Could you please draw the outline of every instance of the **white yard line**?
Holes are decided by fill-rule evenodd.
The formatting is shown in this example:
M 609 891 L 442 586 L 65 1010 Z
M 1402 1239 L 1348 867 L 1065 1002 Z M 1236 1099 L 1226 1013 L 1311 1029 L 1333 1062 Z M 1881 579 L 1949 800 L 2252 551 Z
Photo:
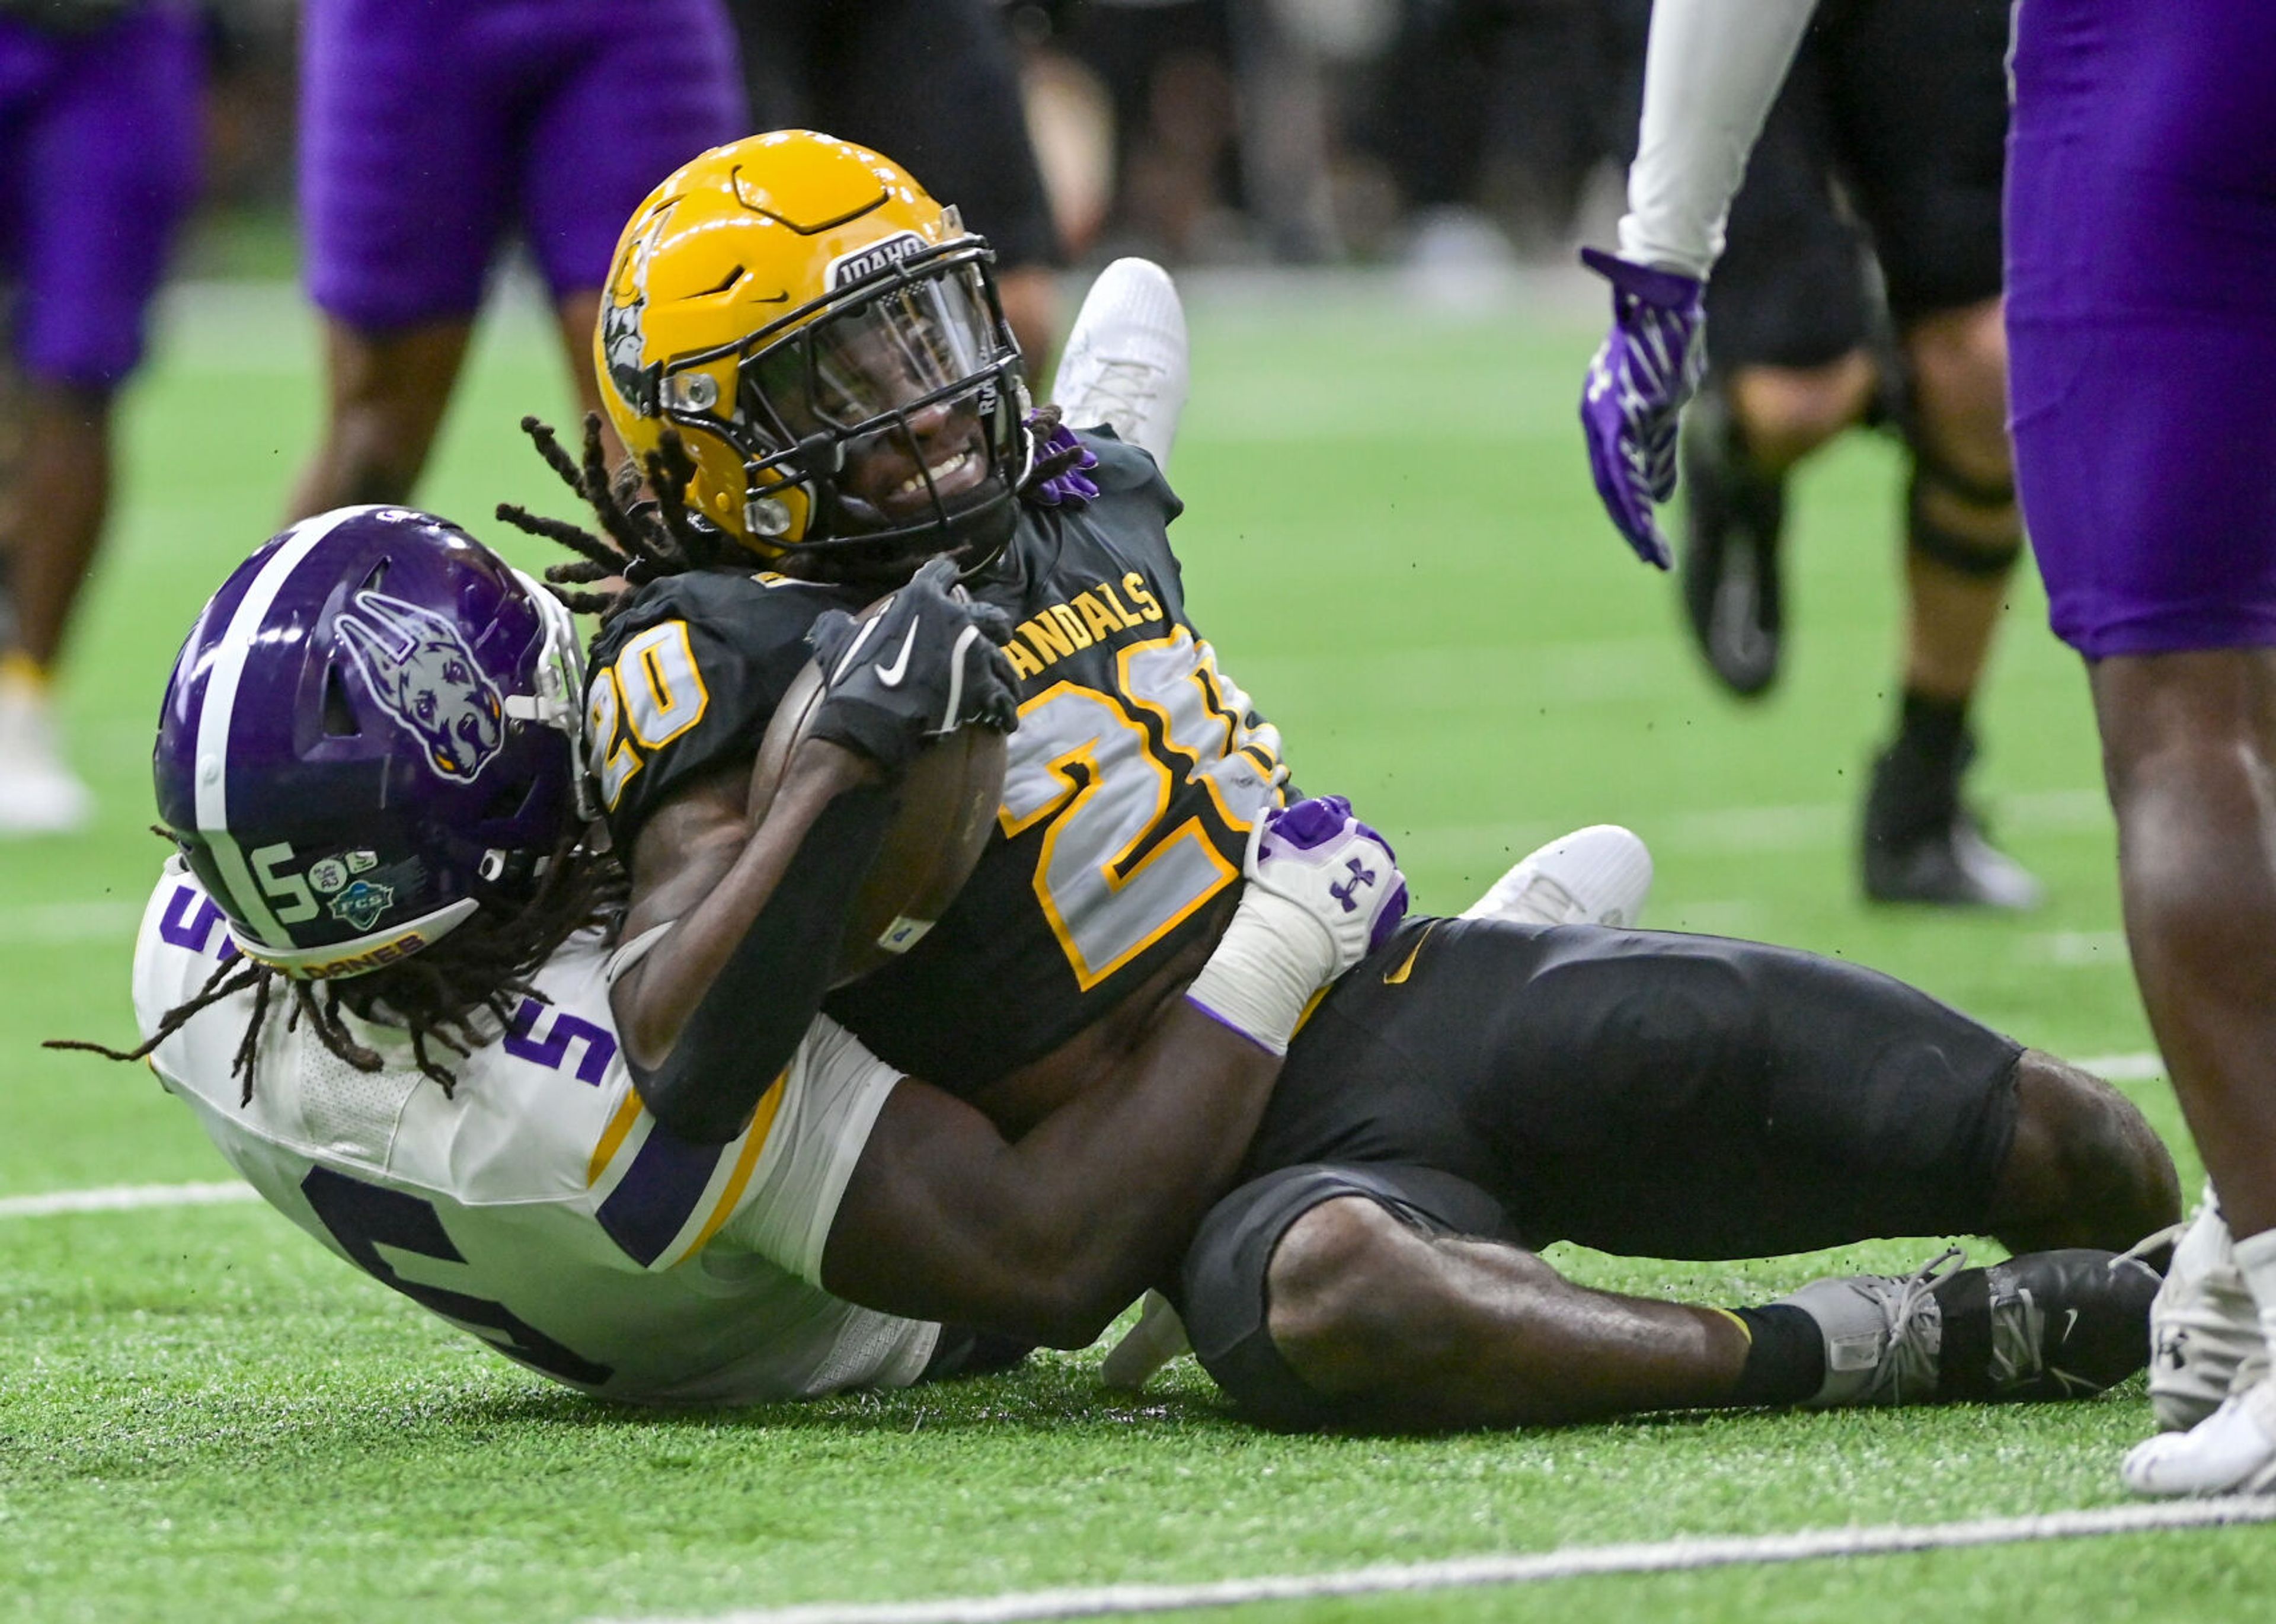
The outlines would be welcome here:
M 700 1624 L 1019 1624 L 1022 1621 L 1156 1613 L 1254 1603 L 1529 1583 L 1598 1575 L 1684 1571 L 1736 1565 L 1779 1563 L 2276 1522 L 2276 1496 L 2113 1507 L 1955 1522 L 1834 1529 L 1794 1533 L 1586 1546 L 1529 1555 L 1490 1556 L 1332 1572 L 1178 1585 L 1127 1584 L 929 1601 L 876 1604 L 812 1604 L 712 1614 Z M 653 1619 L 637 1624 L 699 1624 L 699 1620 Z
M 2161 1055 L 2155 1051 L 2135 1051 L 2084 1058 L 2073 1062 L 2079 1067 L 2109 1081 L 2138 1081 L 2162 1079 L 2167 1074 Z
M 260 1200 L 257 1190 L 242 1182 L 117 1186 L 0 1198 L 0 1219 L 43 1217 L 61 1214 L 247 1203 Z
M 107 942 L 130 946 L 145 907 L 142 901 L 101 900 L 19 906 L 0 910 L 0 946 L 46 946 Z

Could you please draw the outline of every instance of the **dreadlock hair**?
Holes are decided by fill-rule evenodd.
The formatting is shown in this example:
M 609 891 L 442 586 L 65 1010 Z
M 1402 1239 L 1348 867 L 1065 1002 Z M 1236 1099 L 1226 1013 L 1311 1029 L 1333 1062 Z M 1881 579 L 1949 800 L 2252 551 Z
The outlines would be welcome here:
M 526 533 L 556 542 L 579 556 L 575 561 L 550 565 L 543 573 L 550 590 L 573 611 L 599 615 L 604 623 L 625 605 L 631 589 L 647 581 L 730 561 L 732 543 L 718 531 L 694 522 L 685 505 L 684 490 L 697 471 L 677 430 L 666 428 L 656 449 L 638 467 L 627 459 L 611 476 L 607 467 L 599 414 L 586 414 L 581 462 L 570 457 L 551 427 L 532 415 L 521 419 L 521 427 L 549 466 L 590 509 L 604 534 L 599 535 L 572 523 L 539 515 L 513 504 L 499 504 L 496 517 Z M 615 578 L 626 586 L 605 592 L 579 588 Z M 643 474 L 652 498 L 640 499 Z
M 604 535 L 505 503 L 496 508 L 497 519 L 530 535 L 555 542 L 578 555 L 577 560 L 548 566 L 543 577 L 553 595 L 574 612 L 596 614 L 604 625 L 627 604 L 633 588 L 655 579 L 737 561 L 746 556 L 725 533 L 690 516 L 683 495 L 697 469 L 677 430 L 667 426 L 659 436 L 659 448 L 637 467 L 628 458 L 611 476 L 606 469 L 599 414 L 586 414 L 581 464 L 565 451 L 552 428 L 533 415 L 522 418 L 521 426 L 550 467 L 590 507 Z M 1087 453 L 1078 444 L 1040 457 L 1019 482 L 1022 494 L 1078 466 Z M 1060 406 L 1048 404 L 1032 410 L 1025 425 L 1038 447 L 1049 442 L 1063 420 Z M 793 547 L 773 567 L 800 575 L 809 565 Z M 579 589 L 613 579 L 625 584 L 604 592 Z M 650 498 L 640 498 L 643 474 Z
M 520 997 L 541 998 L 531 979 L 558 945 L 581 929 L 613 923 L 628 891 L 626 872 L 614 854 L 592 851 L 573 831 L 552 853 L 525 903 L 519 907 L 483 908 L 432 945 L 382 969 L 353 978 L 315 982 L 289 976 L 244 954 L 224 960 L 193 997 L 167 1012 L 148 1040 L 129 1051 L 80 1040 L 48 1039 L 44 1048 L 93 1052 L 118 1061 L 140 1061 L 209 1006 L 250 990 L 254 1006 L 231 1068 L 243 1081 L 240 1105 L 251 1103 L 261 1036 L 273 997 L 289 997 L 291 1025 L 306 1019 L 327 1051 L 361 1072 L 383 1070 L 382 1055 L 358 1040 L 342 1018 L 343 1008 L 367 1021 L 406 1029 L 418 1070 L 451 1096 L 457 1078 L 440 1051 L 462 1059 L 505 1029 Z

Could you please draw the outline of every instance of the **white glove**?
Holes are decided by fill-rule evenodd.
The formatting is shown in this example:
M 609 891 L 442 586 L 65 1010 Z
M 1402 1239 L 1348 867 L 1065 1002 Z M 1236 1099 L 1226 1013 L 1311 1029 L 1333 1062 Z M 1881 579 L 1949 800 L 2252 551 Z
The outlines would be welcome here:
M 1244 869 L 1248 880 L 1233 920 L 1186 996 L 1206 1013 L 1275 1053 L 1284 1053 L 1313 996 L 1386 940 L 1406 913 L 1408 892 L 1392 850 L 1380 835 L 1353 817 L 1347 801 L 1335 796 L 1309 799 L 1266 814 L 1253 830 Z

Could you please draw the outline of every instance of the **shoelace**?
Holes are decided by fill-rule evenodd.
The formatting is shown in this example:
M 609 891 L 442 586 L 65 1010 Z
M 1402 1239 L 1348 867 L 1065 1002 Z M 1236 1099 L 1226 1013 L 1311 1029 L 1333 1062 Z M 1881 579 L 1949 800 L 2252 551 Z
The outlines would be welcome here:
M 1887 1352 L 1869 1389 L 1866 1403 L 1895 1404 L 1932 1394 L 1937 1386 L 1941 1342 L 1941 1307 L 1932 1294 L 1935 1286 L 1966 1263 L 1966 1250 L 1956 1244 L 1905 1277 L 1861 1277 L 1861 1288 L 1883 1311 L 1890 1337 Z M 1923 1327 L 1932 1319 L 1938 1332 L 1931 1346 Z
M 1097 362 L 1098 371 L 1083 391 L 1085 406 L 1104 419 L 1134 429 L 1144 421 L 1153 392 L 1153 382 L 1162 369 L 1146 362 L 1127 360 L 1103 360 Z M 1115 410 L 1100 410 L 1110 406 Z

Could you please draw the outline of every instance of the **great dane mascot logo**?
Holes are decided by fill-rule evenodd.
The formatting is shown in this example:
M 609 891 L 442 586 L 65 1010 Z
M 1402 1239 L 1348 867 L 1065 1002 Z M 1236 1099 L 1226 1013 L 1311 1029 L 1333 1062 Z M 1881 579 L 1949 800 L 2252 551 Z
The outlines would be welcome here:
M 371 693 L 399 726 L 421 740 L 431 770 L 449 780 L 471 782 L 503 748 L 503 702 L 498 691 L 482 669 L 458 628 L 446 619 L 410 603 L 369 590 L 355 596 L 355 607 L 337 618 L 338 633 Z

